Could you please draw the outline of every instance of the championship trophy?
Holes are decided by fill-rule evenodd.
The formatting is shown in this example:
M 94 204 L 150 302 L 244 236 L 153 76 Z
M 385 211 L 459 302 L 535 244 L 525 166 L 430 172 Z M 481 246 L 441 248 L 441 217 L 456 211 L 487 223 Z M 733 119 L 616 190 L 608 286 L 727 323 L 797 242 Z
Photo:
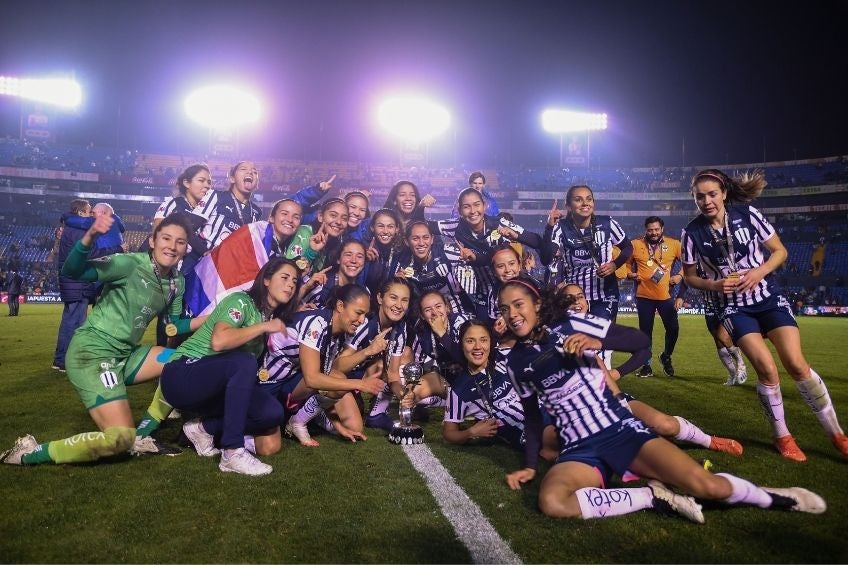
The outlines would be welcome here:
M 424 433 L 421 427 L 412 423 L 412 417 L 413 407 L 406 408 L 400 405 L 399 410 L 399 417 L 400 421 L 395 423 L 388 436 L 389 441 L 398 445 L 407 445 L 423 443 Z M 404 397 L 413 390 L 416 385 L 421 381 L 424 373 L 423 366 L 418 363 L 410 363 L 402 368 L 402 384 L 404 388 Z

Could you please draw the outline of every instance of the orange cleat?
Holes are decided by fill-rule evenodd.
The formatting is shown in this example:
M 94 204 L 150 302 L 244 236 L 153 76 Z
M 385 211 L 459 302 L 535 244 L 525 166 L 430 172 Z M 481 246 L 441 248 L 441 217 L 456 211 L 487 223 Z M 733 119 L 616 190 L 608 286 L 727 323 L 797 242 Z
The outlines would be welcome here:
M 843 456 L 848 457 L 848 437 L 844 433 L 834 434 L 836 435 L 831 436 L 831 441 L 833 444 L 840 452 Z
M 799 462 L 803 462 L 807 460 L 806 456 L 798 446 L 794 439 L 791 435 L 787 435 L 775 439 L 773 443 L 782 456 L 791 460 Z
M 743 446 L 735 440 L 716 436 L 712 436 L 709 448 L 711 450 L 725 453 L 736 456 L 741 456 L 743 453 Z

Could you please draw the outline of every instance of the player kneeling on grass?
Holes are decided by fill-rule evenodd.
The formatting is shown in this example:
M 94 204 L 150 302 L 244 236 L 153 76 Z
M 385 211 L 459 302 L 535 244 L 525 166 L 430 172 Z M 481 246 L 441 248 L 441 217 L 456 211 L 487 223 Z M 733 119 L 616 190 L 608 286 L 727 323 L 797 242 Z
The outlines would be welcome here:
M 75 333 L 66 356 L 67 374 L 100 431 L 76 434 L 66 439 L 39 444 L 31 434 L 19 438 L 13 447 L 0 456 L 2 462 L 11 464 L 70 463 L 92 462 L 100 458 L 127 452 L 135 442 L 136 432 L 125 386 L 158 378 L 168 353 L 164 348 L 140 345 L 147 326 L 158 314 L 169 315 L 179 333 L 185 333 L 200 325 L 201 319 L 180 319 L 185 281 L 176 266 L 186 253 L 189 227 L 178 215 L 166 218 L 154 230 L 150 240 L 150 253 L 115 254 L 87 262 L 88 254 L 98 236 L 107 232 L 113 221 L 111 217 L 103 216 L 97 218 L 87 232 L 75 245 L 62 268 L 62 275 L 83 281 L 104 283 L 103 293 L 85 322 Z M 161 447 L 155 447 L 147 451 L 161 451 Z
M 184 423 L 183 431 L 199 455 L 209 457 L 221 454 L 220 471 L 251 475 L 263 475 L 272 472 L 272 467 L 256 459 L 252 454 L 269 455 L 281 450 L 280 424 L 283 418 L 282 405 L 257 383 L 258 359 L 263 356 L 267 334 L 286 331 L 284 321 L 294 313 L 300 277 L 300 271 L 292 261 L 276 257 L 270 260 L 259 272 L 251 288 L 246 292 L 237 292 L 224 298 L 197 331 L 175 351 L 163 370 L 160 384 L 163 400 L 178 409 L 199 413 L 201 418 Z M 253 434 L 246 445 L 245 432 Z
M 814 493 L 799 487 L 777 489 L 760 487 L 730 474 L 713 475 L 673 444 L 657 436 L 619 402 L 606 385 L 604 372 L 597 366 L 594 355 L 583 356 L 588 349 L 630 349 L 610 322 L 590 315 L 571 314 L 557 324 L 563 327 L 571 326 L 568 337 L 551 331 L 546 324 L 562 314 L 554 300 L 542 298 L 539 290 L 527 281 L 515 280 L 504 285 L 499 295 L 499 308 L 509 328 L 519 340 L 507 355 L 507 371 L 524 405 L 526 434 L 525 467 L 506 476 L 509 487 L 515 490 L 535 477 L 542 434 L 542 423 L 538 401 L 553 418 L 562 448 L 556 462 L 543 479 L 539 494 L 539 506 L 544 514 L 554 517 L 599 518 L 625 514 L 644 509 L 655 509 L 675 512 L 697 523 L 704 523 L 701 508 L 691 496 L 676 494 L 662 483 L 669 483 L 696 497 L 732 504 L 748 504 L 765 508 L 821 513 L 827 508 L 824 500 Z M 605 488 L 613 474 L 622 475 L 628 470 L 651 480 L 646 488 Z

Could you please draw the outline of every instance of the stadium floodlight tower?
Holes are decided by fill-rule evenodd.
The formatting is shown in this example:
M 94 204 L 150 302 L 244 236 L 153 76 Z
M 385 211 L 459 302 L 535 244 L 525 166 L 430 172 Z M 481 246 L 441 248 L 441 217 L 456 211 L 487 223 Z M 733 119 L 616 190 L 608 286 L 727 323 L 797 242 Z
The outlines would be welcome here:
M 542 124 L 545 131 L 559 135 L 559 157 L 560 167 L 564 167 L 563 145 L 564 135 L 568 133 L 586 133 L 587 137 L 586 163 L 588 168 L 591 164 L 590 157 L 590 132 L 607 129 L 607 114 L 589 113 L 558 109 L 547 109 L 541 114 Z
M 262 114 L 262 109 L 258 98 L 247 91 L 229 85 L 213 85 L 198 89 L 189 94 L 185 101 L 185 110 L 188 117 L 197 123 L 209 129 L 210 135 L 210 144 L 216 153 L 223 147 L 229 147 L 228 151 L 238 152 L 238 134 L 241 127 L 249 124 L 258 122 Z
M 387 99 L 381 103 L 377 111 L 377 120 L 380 126 L 387 132 L 401 140 L 403 147 L 401 151 L 401 159 L 403 163 L 405 150 L 411 150 L 423 144 L 425 148 L 424 162 L 429 166 L 429 144 L 431 140 L 442 134 L 450 127 L 451 117 L 447 109 L 440 105 L 428 99 L 416 96 L 396 96 Z
M 57 78 L 45 78 L 41 79 L 0 76 L 0 95 L 6 95 L 34 101 L 69 109 L 75 109 L 82 103 L 82 89 L 78 82 L 71 79 Z

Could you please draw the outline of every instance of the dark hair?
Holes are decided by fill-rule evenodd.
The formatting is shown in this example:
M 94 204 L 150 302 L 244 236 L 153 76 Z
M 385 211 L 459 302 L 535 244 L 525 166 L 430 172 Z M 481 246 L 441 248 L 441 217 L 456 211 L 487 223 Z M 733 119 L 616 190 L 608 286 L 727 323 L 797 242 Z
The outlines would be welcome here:
M 706 169 L 697 173 L 693 178 L 691 184 L 691 189 L 693 193 L 698 182 L 705 180 L 712 180 L 719 183 L 722 192 L 727 194 L 727 198 L 730 202 L 743 203 L 749 203 L 758 197 L 767 185 L 763 171 L 757 168 L 752 172 L 747 172 L 732 178 L 717 169 Z
M 482 180 L 485 185 L 486 181 L 485 177 L 482 172 L 478 171 L 476 171 L 471 173 L 468 180 L 469 185 L 473 185 L 474 180 L 478 178 L 482 179 Z
M 327 302 L 331 310 L 335 310 L 336 304 L 339 300 L 346 305 L 364 296 L 365 298 L 370 299 L 370 295 L 367 289 L 360 285 L 354 283 L 350 283 L 334 288 L 331 292 Z
M 349 199 L 353 197 L 360 197 L 366 200 L 366 208 L 365 215 L 363 220 L 368 218 L 371 216 L 370 209 L 370 201 L 367 195 L 363 192 L 358 190 L 354 190 L 345 194 L 344 199 L 345 203 L 348 203 Z
M 297 310 L 299 306 L 298 299 L 301 283 L 301 271 L 293 261 L 280 257 L 273 257 L 260 269 L 255 278 L 252 286 L 246 292 L 260 311 L 264 312 L 267 304 L 268 288 L 264 283 L 269 280 L 287 264 L 295 270 L 295 288 L 292 297 L 287 304 L 278 305 L 270 316 L 288 321 Z
M 484 205 L 487 201 L 485 196 L 479 191 L 471 187 L 469 187 L 464 189 L 458 194 L 456 202 L 456 208 L 459 212 L 462 200 L 465 196 L 471 194 L 475 195 L 480 198 Z
M 340 245 L 339 250 L 339 257 L 336 262 L 340 259 L 341 255 L 347 247 L 353 245 L 357 245 L 362 248 L 363 252 L 368 252 L 364 243 L 358 240 L 354 239 L 350 239 L 345 241 Z
M 303 210 L 303 205 L 299 202 L 291 198 L 285 198 L 278 200 L 274 203 L 268 217 L 275 215 L 281 205 L 287 202 L 291 202 L 294 203 L 300 207 L 302 214 Z
M 490 349 L 488 354 L 486 367 L 487 371 L 491 371 L 494 366 L 497 349 L 496 345 L 497 341 L 494 336 L 490 325 L 482 321 L 475 319 L 469 319 L 462 324 L 459 330 L 459 343 L 461 351 L 462 349 L 462 343 L 466 334 L 471 328 L 480 327 L 484 329 L 490 338 Z M 468 361 L 465 357 L 463 350 L 462 365 L 468 368 Z
M 535 329 L 539 329 L 544 325 L 549 325 L 559 321 L 567 314 L 568 307 L 573 301 L 562 296 L 557 291 L 544 290 L 540 290 L 537 282 L 532 278 L 525 276 L 520 276 L 504 283 L 499 292 L 499 296 L 508 288 L 512 287 L 519 288 L 532 298 L 535 303 L 541 303 L 537 324 Z
M 578 189 L 585 189 L 589 190 L 591 195 L 594 197 L 594 194 L 592 190 L 588 185 L 582 184 L 578 184 L 570 187 L 569 188 L 566 194 L 566 204 L 567 206 L 572 197 L 574 192 Z
M 396 223 L 397 231 L 390 245 L 390 247 L 397 251 L 402 248 L 403 244 L 403 224 L 396 211 L 388 208 L 381 208 L 373 214 L 369 227 L 373 238 L 376 238 L 375 223 L 379 216 L 388 216 Z
M 442 300 L 446 306 L 450 309 L 450 305 L 446 297 L 442 293 L 437 290 L 430 290 L 423 293 L 420 297 L 417 302 L 419 311 L 420 311 L 421 303 L 427 296 L 434 295 L 438 295 Z
M 408 239 L 411 235 L 412 228 L 418 225 L 422 225 L 427 228 L 428 232 L 433 235 L 432 229 L 427 221 L 421 220 L 411 220 L 406 226 L 404 233 L 404 239 Z
M 516 249 L 512 245 L 508 244 L 500 244 L 492 250 L 491 255 L 490 263 L 493 268 L 495 256 L 502 251 L 511 251 L 514 255 L 519 263 L 519 268 L 521 268 L 522 258 Z
M 75 199 L 70 202 L 70 212 L 77 214 L 84 211 L 91 206 L 89 201 L 84 199 Z
M 646 227 L 646 229 L 649 224 L 655 223 L 659 223 L 661 227 L 664 227 L 664 222 L 661 217 L 655 216 L 650 216 L 645 219 L 644 223 L 644 227 Z
M 383 207 L 392 209 L 397 211 L 400 217 L 400 212 L 397 208 L 396 200 L 399 190 L 405 185 L 412 187 L 415 197 L 416 209 L 421 200 L 419 189 L 413 182 L 406 180 L 401 180 L 394 184 L 388 195 L 385 203 Z
M 176 187 L 179 193 L 184 197 L 187 193 L 187 189 L 183 183 L 186 181 L 191 181 L 200 171 L 206 171 L 211 176 L 211 172 L 207 165 L 198 163 L 188 167 L 176 178 Z
M 164 228 L 173 225 L 183 228 L 186 233 L 187 238 L 194 232 L 193 227 L 187 218 L 181 214 L 171 214 L 163 219 L 158 225 L 153 228 L 151 235 L 151 237 L 155 240 L 159 232 Z

